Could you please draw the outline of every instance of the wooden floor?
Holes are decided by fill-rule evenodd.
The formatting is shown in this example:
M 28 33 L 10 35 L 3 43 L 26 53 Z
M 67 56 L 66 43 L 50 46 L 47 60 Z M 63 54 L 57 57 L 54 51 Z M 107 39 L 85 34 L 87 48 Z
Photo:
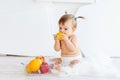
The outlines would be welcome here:
M 54 76 L 50 74 L 43 74 L 45 75 L 41 74 L 29 74 L 25 72 L 25 66 L 30 60 L 34 58 L 35 57 L 16 57 L 4 56 L 0 56 L 0 80 L 120 80 L 120 78 L 111 77 L 107 77 L 103 76 L 105 77 L 93 76 L 83 76 L 85 75 L 81 76 L 77 76 L 67 77 L 62 77 Z

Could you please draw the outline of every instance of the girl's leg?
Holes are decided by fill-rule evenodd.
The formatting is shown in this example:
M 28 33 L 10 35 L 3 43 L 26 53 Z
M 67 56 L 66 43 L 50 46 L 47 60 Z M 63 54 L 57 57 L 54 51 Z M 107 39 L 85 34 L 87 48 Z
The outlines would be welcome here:
M 61 64 L 62 62 L 61 58 L 52 58 L 54 59 L 50 59 L 54 62 L 56 63 L 54 64 Z
M 73 60 L 70 62 L 70 66 L 73 66 L 79 63 L 81 61 L 77 60 Z

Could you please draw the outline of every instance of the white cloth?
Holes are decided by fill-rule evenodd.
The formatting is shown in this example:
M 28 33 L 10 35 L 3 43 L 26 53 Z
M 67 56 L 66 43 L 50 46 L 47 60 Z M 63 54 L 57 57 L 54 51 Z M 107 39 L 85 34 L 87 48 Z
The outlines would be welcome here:
M 92 74 L 96 74 L 94 68 L 91 63 L 88 63 L 88 60 L 84 58 L 83 59 L 81 55 L 77 55 L 79 56 L 69 57 L 61 57 L 62 60 L 61 69 L 60 71 L 52 70 L 52 74 L 53 73 L 59 76 L 65 76 L 78 75 L 83 75 Z M 74 60 L 79 60 L 79 63 L 76 64 L 72 66 L 69 65 L 71 61 L 73 61 Z

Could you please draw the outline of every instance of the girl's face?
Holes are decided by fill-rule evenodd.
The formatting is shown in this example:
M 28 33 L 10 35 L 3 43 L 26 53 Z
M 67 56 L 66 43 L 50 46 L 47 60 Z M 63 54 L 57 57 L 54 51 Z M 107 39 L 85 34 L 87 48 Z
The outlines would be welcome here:
M 72 21 L 73 20 L 68 20 L 63 24 L 59 24 L 59 31 L 62 32 L 68 36 L 72 35 L 73 34 L 73 30 L 72 26 L 73 28 Z

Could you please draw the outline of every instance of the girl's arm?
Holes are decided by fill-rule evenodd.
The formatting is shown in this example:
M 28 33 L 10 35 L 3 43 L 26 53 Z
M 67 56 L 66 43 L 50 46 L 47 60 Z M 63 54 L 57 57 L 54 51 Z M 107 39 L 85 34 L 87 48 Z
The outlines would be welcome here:
M 68 38 L 64 39 L 66 46 L 68 49 L 68 50 L 73 51 L 77 50 L 79 46 L 77 39 L 78 38 L 74 35 L 70 37 L 72 38 L 70 39 Z
M 54 47 L 55 51 L 60 51 L 60 42 L 57 38 L 57 34 L 53 36 L 55 37 L 54 38 L 55 42 Z
M 60 51 L 60 41 L 59 40 L 55 40 L 55 42 L 54 47 L 55 51 Z

